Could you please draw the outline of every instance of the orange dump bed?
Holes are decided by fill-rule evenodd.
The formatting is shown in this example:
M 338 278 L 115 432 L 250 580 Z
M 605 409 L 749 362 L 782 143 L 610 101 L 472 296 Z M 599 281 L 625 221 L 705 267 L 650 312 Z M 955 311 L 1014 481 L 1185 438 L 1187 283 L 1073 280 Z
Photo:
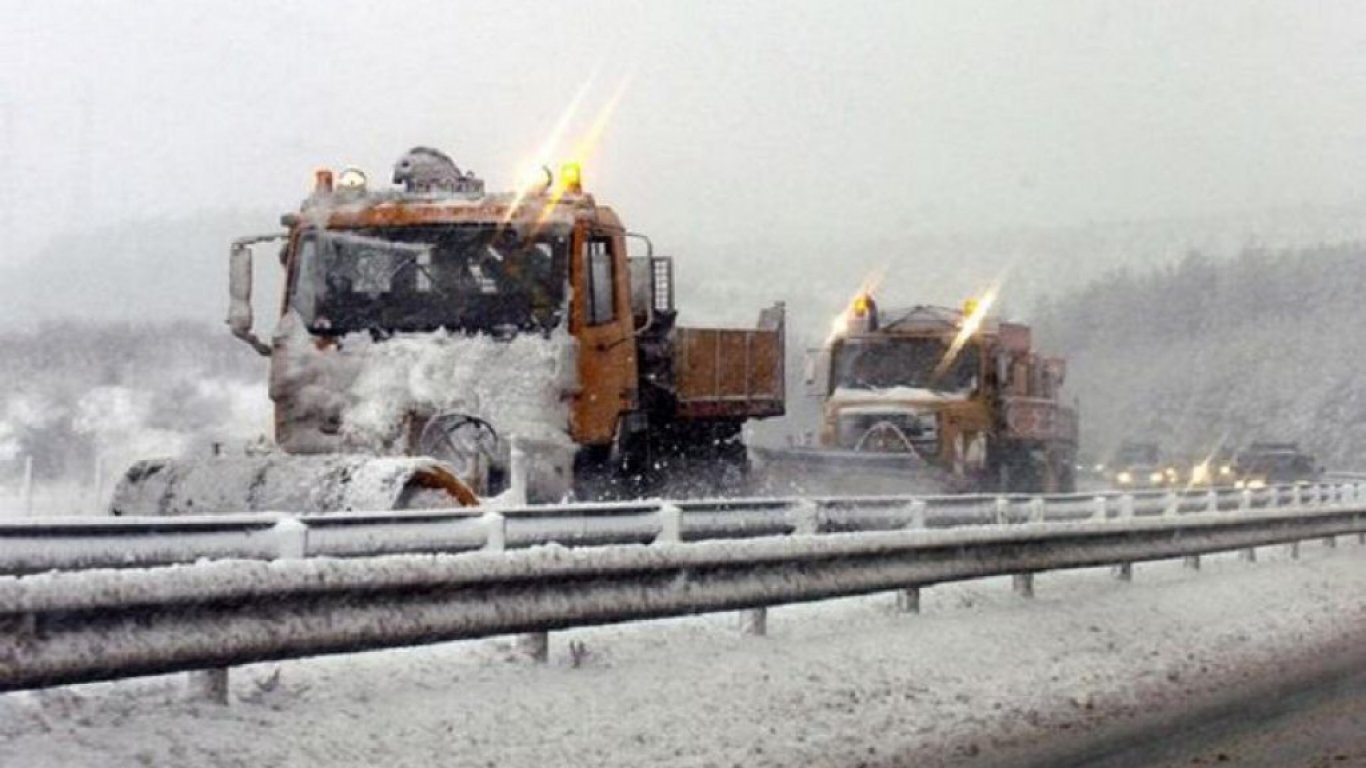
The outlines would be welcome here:
M 758 329 L 712 329 L 678 328 L 675 332 L 674 357 L 675 389 L 680 417 L 700 419 L 713 418 L 755 418 L 782 415 L 784 411 L 784 344 L 781 308 L 775 318 L 766 311 Z
M 1005 396 L 1003 401 L 1007 435 L 1012 438 L 1028 440 L 1076 442 L 1078 434 L 1078 425 L 1076 412 L 1051 399 L 1015 396 Z

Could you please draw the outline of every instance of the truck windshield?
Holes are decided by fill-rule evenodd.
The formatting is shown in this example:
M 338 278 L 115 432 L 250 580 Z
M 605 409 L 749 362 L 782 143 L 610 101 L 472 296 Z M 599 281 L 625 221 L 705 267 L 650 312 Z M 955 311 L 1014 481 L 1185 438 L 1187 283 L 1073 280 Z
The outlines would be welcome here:
M 444 329 L 483 332 L 549 331 L 563 321 L 567 276 L 568 235 L 544 232 L 535 239 L 527 239 L 513 229 L 486 225 L 433 225 L 318 232 L 304 235 L 299 242 L 289 304 L 315 333 L 336 335 L 365 330 L 377 333 Z
M 901 339 L 846 339 L 838 343 L 834 351 L 832 371 L 832 386 L 837 387 L 876 389 L 896 387 L 911 387 L 958 393 L 969 392 L 977 386 L 980 354 L 977 344 L 967 344 L 947 369 L 936 379 L 933 373 L 947 353 L 948 346 L 937 338 L 905 338 Z

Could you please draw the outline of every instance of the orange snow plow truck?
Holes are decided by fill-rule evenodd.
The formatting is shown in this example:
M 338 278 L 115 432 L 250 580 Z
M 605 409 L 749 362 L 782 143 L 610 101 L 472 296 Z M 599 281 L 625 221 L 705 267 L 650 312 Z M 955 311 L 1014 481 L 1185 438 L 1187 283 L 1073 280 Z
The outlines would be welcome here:
M 512 501 L 620 497 L 663 492 L 723 493 L 743 490 L 749 463 L 740 432 L 745 421 L 784 413 L 784 310 L 781 303 L 762 311 L 755 329 L 699 329 L 676 325 L 671 259 L 654 255 L 649 239 L 628 231 L 614 212 L 583 191 L 579 167 L 571 163 L 530 191 L 487 195 L 483 182 L 435 149 L 418 147 L 395 165 L 393 186 L 375 190 L 360 170 L 318 171 L 315 187 L 298 212 L 283 216 L 284 233 L 238 239 L 230 252 L 230 331 L 270 360 L 270 395 L 275 405 L 275 443 L 250 455 L 148 460 L 132 465 L 112 498 L 113 514 L 201 514 L 258 510 L 331 511 L 466 505 L 505 491 Z M 257 336 L 252 319 L 253 246 L 279 240 L 285 287 L 279 322 L 268 342 Z M 644 253 L 628 257 L 628 241 Z
M 1078 424 L 1077 411 L 1062 402 L 1065 361 L 1033 351 L 1030 327 L 986 316 L 991 301 L 968 302 L 963 309 L 923 306 L 880 311 L 871 296 L 863 293 L 845 311 L 827 343 L 811 361 L 809 383 L 822 402 L 822 420 L 814 445 L 758 451 L 770 490 L 810 493 L 854 493 L 1069 492 L 1074 490 Z

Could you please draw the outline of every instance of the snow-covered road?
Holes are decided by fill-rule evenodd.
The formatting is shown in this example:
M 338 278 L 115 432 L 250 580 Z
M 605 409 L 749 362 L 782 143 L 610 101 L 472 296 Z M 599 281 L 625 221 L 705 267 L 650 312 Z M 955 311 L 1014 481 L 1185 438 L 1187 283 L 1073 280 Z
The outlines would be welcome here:
M 1366 548 L 1345 540 L 1335 551 L 1306 543 L 1301 561 L 1288 560 L 1282 548 L 1265 548 L 1255 565 L 1229 556 L 1206 558 L 1201 573 L 1186 571 L 1176 562 L 1138 565 L 1133 584 L 1114 581 L 1103 569 L 1042 575 L 1033 602 L 1014 596 L 1005 578 L 927 588 L 921 616 L 896 613 L 891 594 L 771 610 L 768 637 L 741 636 L 733 613 L 554 634 L 551 665 L 538 667 L 520 658 L 507 638 L 257 666 L 233 674 L 234 703 L 226 709 L 184 700 L 178 676 L 0 696 L 0 766 L 395 765 L 399 766 L 884 765 L 984 764 L 1011 751 L 1185 704 L 1298 658 L 1366 639 Z M 587 649 L 579 667 L 571 663 L 570 640 Z

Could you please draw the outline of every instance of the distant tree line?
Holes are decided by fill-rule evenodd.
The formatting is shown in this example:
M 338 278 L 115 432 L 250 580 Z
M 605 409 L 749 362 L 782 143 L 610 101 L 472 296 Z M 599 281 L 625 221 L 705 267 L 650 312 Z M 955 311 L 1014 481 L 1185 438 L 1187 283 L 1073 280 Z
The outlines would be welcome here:
M 243 410 L 232 399 L 265 399 L 266 362 L 220 329 L 192 323 L 98 324 L 76 321 L 51 322 L 27 332 L 0 332 L 0 458 L 32 457 L 37 479 L 79 477 L 89 470 L 97 450 L 108 450 L 121 457 L 131 450 L 172 451 L 202 433 L 238 434 L 256 427 L 229 423 Z
M 1216 261 L 1193 251 L 1171 266 L 1146 272 L 1117 270 L 1083 288 L 1041 302 L 1033 317 L 1041 345 L 1069 357 L 1069 391 L 1082 402 L 1083 452 L 1100 462 L 1123 439 L 1152 439 L 1177 456 L 1195 456 L 1221 445 L 1234 448 L 1253 440 L 1298 441 L 1332 467 L 1366 467 L 1366 275 L 1366 245 L 1353 243 L 1289 250 L 1247 249 L 1234 258 Z

